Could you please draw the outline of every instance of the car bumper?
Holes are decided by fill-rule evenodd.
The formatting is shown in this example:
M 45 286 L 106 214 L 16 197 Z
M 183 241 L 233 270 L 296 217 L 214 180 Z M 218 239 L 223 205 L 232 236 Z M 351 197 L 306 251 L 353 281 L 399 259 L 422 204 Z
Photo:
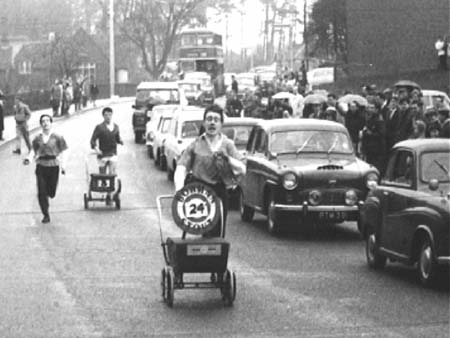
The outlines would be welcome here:
M 449 265 L 450 267 L 450 256 L 440 256 L 442 257 L 437 257 L 437 260 L 438 264 L 443 265 Z
M 275 210 L 280 211 L 297 212 L 301 213 L 304 217 L 309 216 L 315 216 L 319 218 L 337 219 L 348 220 L 355 220 L 359 219 L 360 208 L 362 207 L 363 203 L 361 200 L 358 204 L 350 206 L 348 205 L 320 205 L 314 206 L 310 205 L 306 202 L 300 205 L 276 204 L 273 206 Z

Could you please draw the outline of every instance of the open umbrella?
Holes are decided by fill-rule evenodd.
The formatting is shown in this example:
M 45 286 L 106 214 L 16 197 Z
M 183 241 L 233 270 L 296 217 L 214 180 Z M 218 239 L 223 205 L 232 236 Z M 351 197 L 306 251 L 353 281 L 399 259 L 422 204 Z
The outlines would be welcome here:
M 326 96 L 319 94 L 310 94 L 305 97 L 304 102 L 303 100 L 304 105 L 311 104 L 320 104 L 325 103 L 327 99 Z
M 295 95 L 289 92 L 279 92 L 272 96 L 272 99 L 291 99 L 295 97 Z
M 394 87 L 407 87 L 411 89 L 417 88 L 417 89 L 421 90 L 421 86 L 416 83 L 412 81 L 408 80 L 401 80 L 396 83 L 395 83 Z
M 348 104 L 355 101 L 356 102 L 360 105 L 363 106 L 367 106 L 368 102 L 367 99 L 360 95 L 354 94 L 347 94 L 338 99 L 339 104 L 340 103 L 344 103 Z

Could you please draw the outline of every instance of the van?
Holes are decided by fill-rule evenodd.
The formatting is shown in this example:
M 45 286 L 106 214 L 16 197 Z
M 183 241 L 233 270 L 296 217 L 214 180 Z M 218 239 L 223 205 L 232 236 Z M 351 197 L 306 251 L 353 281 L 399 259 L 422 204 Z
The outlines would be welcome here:
M 136 143 L 142 143 L 144 140 L 144 136 L 146 133 L 146 126 L 154 106 L 165 104 L 180 104 L 180 94 L 178 84 L 175 82 L 141 82 L 137 87 L 135 104 L 131 106 L 133 109 L 132 124 Z

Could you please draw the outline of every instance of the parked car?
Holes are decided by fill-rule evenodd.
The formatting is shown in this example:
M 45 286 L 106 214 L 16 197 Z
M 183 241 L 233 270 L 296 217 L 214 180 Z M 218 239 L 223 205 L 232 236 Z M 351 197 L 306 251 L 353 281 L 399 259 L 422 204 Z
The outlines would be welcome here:
M 172 181 L 178 160 L 182 153 L 187 147 L 191 143 L 199 136 L 204 114 L 204 108 L 192 106 L 187 106 L 179 109 L 174 115 L 170 125 L 164 147 L 165 157 L 167 165 L 168 179 Z
M 211 77 L 208 73 L 204 72 L 187 72 L 184 76 L 184 81 L 194 81 L 200 84 L 200 88 L 202 92 L 203 103 L 208 104 L 213 104 L 215 97 L 214 86 L 212 82 Z
M 158 129 L 162 117 L 165 121 L 165 119 L 170 118 L 173 113 L 178 107 L 178 105 L 160 105 L 154 107 L 152 111 L 148 114 L 150 119 L 147 123 L 146 128 L 146 137 L 145 137 L 148 155 L 151 159 L 155 159 L 154 149 L 154 145 L 155 135 L 159 132 Z
M 236 80 L 238 83 L 238 90 L 240 94 L 241 94 L 246 91 L 247 91 L 252 94 L 257 90 L 257 88 L 256 84 L 257 78 L 256 73 L 240 73 L 236 75 Z
M 240 211 L 242 220 L 251 221 L 256 210 L 267 216 L 267 227 L 270 233 L 276 233 L 291 220 L 298 220 L 302 228 L 308 232 L 313 229 L 312 225 L 318 222 L 336 223 L 346 221 L 359 221 L 359 210 L 365 199 L 370 185 L 380 179 L 377 169 L 356 157 L 347 129 L 341 124 L 329 121 L 310 119 L 276 119 L 260 121 L 252 130 L 247 147 L 247 173 L 240 184 Z
M 153 143 L 153 155 L 155 166 L 159 167 L 163 171 L 167 169 L 165 154 L 164 150 L 165 142 L 174 113 L 173 111 L 166 111 L 160 118 L 157 129 L 154 134 Z
M 425 109 L 439 106 L 441 103 L 445 107 L 449 109 L 450 109 L 450 99 L 446 93 L 441 91 L 433 90 L 422 90 L 422 101 Z
M 132 124 L 136 143 L 140 143 L 143 141 L 146 134 L 146 125 L 149 119 L 148 112 L 152 110 L 154 106 L 162 104 L 180 104 L 180 96 L 177 82 L 141 82 L 137 87 L 135 104 L 131 106 L 134 109 L 132 119 Z
M 204 93 L 202 91 L 200 82 L 196 80 L 182 80 L 177 82 L 181 90 L 186 98 L 189 105 L 196 105 L 198 106 L 203 104 Z
M 449 235 L 450 231 L 450 178 L 449 174 L 450 156 L 450 143 L 448 139 L 436 139 L 407 140 L 396 144 L 391 151 L 385 175 L 380 184 L 375 186 L 369 194 L 361 211 L 362 230 L 366 243 L 366 255 L 368 266 L 375 269 L 384 268 L 387 258 L 393 261 L 398 261 L 411 265 L 417 264 L 419 278 L 424 285 L 432 285 L 439 277 L 439 273 L 442 267 L 450 265 Z

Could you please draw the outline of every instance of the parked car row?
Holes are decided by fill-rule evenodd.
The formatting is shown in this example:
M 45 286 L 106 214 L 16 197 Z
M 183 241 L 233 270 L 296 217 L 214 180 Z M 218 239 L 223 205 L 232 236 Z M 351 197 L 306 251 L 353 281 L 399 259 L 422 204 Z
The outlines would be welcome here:
M 370 268 L 381 269 L 388 260 L 416 266 L 419 278 L 424 285 L 432 285 L 441 278 L 443 270 L 447 271 L 450 264 L 449 236 L 450 230 L 450 141 L 443 139 L 408 140 L 396 144 L 392 150 L 384 176 L 379 178 L 379 170 L 356 157 L 347 129 L 343 125 L 329 121 L 310 119 L 286 119 L 264 120 L 248 118 L 226 118 L 222 131 L 228 138 L 233 139 L 239 151 L 245 154 L 247 173 L 231 191 L 231 202 L 238 201 L 241 219 L 251 223 L 255 212 L 265 215 L 267 231 L 274 234 L 288 227 L 299 227 L 308 233 L 313 229 L 312 225 L 319 223 L 335 224 L 346 221 L 353 222 L 364 238 L 367 263 Z M 152 118 L 148 124 L 147 143 L 149 155 L 161 169 L 168 171 L 168 179 L 172 180 L 178 160 L 183 150 L 199 135 L 204 111 L 201 107 L 183 107 L 179 105 L 161 105 L 154 108 Z

